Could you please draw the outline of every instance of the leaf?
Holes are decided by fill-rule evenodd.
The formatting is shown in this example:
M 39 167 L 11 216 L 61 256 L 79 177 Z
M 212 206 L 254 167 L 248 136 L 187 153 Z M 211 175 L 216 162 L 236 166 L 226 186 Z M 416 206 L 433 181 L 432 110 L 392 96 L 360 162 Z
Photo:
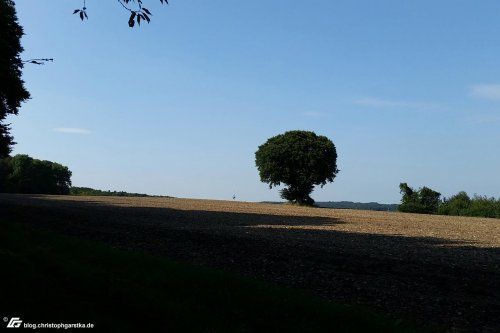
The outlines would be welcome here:
M 75 9 L 73 13 L 74 14 L 78 13 L 80 10 L 81 9 Z
M 80 17 L 83 22 L 84 16 L 83 11 L 80 11 Z
M 137 22 L 140 27 L 141 15 L 141 14 L 138 14 L 137 17 Z
M 128 23 L 130 28 L 134 27 L 135 23 L 134 18 L 135 20 L 136 14 L 137 13 L 133 12 L 132 13 L 129 19 Z
M 150 19 L 148 16 L 149 15 L 147 15 L 144 13 L 142 14 L 144 18 L 145 18 L 149 25 Z
M 88 19 L 88 17 L 86 13 L 86 11 L 83 12 L 86 19 Z
M 144 8 L 141 9 L 149 15 L 152 15 L 150 11 L 146 8 L 142 7 Z

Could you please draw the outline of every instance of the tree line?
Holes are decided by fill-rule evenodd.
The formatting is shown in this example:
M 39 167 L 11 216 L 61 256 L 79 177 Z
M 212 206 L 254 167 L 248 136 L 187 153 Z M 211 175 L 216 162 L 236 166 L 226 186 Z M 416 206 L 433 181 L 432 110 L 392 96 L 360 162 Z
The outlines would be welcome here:
M 316 202 L 316 206 L 321 208 L 344 209 L 366 210 L 381 211 L 397 211 L 399 205 L 395 204 L 383 204 L 376 202 L 371 202 L 365 203 L 359 202 L 343 201 L 337 202 L 329 201 L 327 202 Z
M 71 187 L 69 195 L 84 196 L 107 196 L 130 197 L 169 197 L 167 196 L 159 196 L 151 195 L 140 193 L 133 193 L 122 191 L 113 191 L 107 190 L 107 191 L 85 187 Z
M 36 159 L 24 154 L 20 154 L 13 157 L 9 157 L 0 159 L 0 193 L 42 194 L 63 195 L 98 196 L 142 197 L 154 197 L 150 195 L 139 193 L 131 193 L 123 191 L 106 191 L 85 187 L 72 187 L 71 177 L 72 173 L 69 168 L 58 163 L 45 160 Z
M 34 159 L 27 155 L 20 154 L 13 157 L 9 157 L 0 159 L 0 192 L 7 193 L 53 194 L 57 194 L 62 195 L 70 193 L 71 181 L 71 171 L 65 166 L 51 161 Z
M 400 183 L 400 191 L 402 195 L 401 203 L 397 209 L 401 212 L 431 214 L 462 216 L 485 217 L 496 218 L 500 218 L 500 198 L 498 199 L 491 197 L 476 195 L 470 197 L 466 192 L 462 191 L 448 198 L 444 197 L 441 200 L 441 194 L 425 186 L 416 190 L 412 188 L 406 183 Z

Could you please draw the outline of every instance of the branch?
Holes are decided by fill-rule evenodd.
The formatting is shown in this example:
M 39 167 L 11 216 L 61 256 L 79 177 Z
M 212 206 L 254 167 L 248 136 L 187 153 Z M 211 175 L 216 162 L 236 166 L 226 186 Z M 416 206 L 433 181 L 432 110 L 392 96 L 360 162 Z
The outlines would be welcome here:
M 83 5 L 82 9 L 75 9 L 73 13 L 74 14 L 80 13 L 78 14 L 83 22 L 84 18 L 88 19 L 88 17 L 86 11 L 86 0 L 83 0 Z
M 120 0 L 117 1 L 122 5 L 122 7 L 131 12 L 133 12 L 133 10 L 129 8 Z
M 140 27 L 141 20 L 146 21 L 150 24 L 150 17 L 148 17 L 153 15 L 148 9 L 142 6 L 142 0 L 117 0 L 120 5 L 126 10 L 131 13 L 128 21 L 129 27 L 134 27 L 136 22 Z M 86 11 L 86 0 L 83 0 L 83 5 L 82 9 L 75 9 L 73 14 L 78 14 L 83 22 L 84 18 L 88 19 Z M 137 3 L 138 9 L 136 10 L 132 9 L 127 5 L 131 2 Z M 160 0 L 161 4 L 169 4 L 167 0 Z
M 53 62 L 53 58 L 35 58 L 37 59 L 33 59 L 23 60 L 22 63 L 24 64 L 29 63 L 39 65 L 43 65 L 47 62 Z

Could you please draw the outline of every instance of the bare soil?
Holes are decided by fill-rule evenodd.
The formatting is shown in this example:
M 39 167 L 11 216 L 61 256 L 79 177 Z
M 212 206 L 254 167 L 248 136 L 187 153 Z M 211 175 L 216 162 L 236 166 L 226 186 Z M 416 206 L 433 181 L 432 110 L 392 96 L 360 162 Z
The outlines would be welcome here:
M 339 302 L 360 304 L 396 318 L 410 318 L 425 326 L 432 325 L 449 332 L 500 332 L 500 219 L 439 216 L 381 212 L 311 208 L 282 205 L 221 201 L 162 198 L 81 197 L 67 196 L 17 195 L 0 194 L 0 216 L 14 217 L 27 222 L 61 230 L 65 233 L 103 242 L 126 249 L 138 249 L 177 259 L 238 272 L 246 275 L 260 277 L 277 284 L 310 290 L 326 298 Z

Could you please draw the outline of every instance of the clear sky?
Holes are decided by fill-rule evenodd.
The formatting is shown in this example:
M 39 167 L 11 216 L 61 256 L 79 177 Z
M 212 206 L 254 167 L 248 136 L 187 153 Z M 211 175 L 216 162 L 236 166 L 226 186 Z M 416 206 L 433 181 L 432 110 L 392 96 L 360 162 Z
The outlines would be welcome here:
M 159 0 L 143 0 L 144 6 L 153 12 L 151 24 L 132 29 L 127 26 L 128 15 L 115 0 L 87 0 L 89 20 L 82 23 L 72 12 L 83 5 L 81 0 L 16 0 L 19 21 L 26 33 L 22 41 L 25 58 L 54 58 L 54 62 L 44 66 L 26 65 L 23 77 L 33 98 L 23 105 L 18 116 L 9 118 L 17 144 L 13 152 L 62 163 L 73 171 L 73 185 L 194 198 L 231 199 L 233 194 L 245 201 L 279 200 L 279 192 L 260 182 L 254 160 L 256 148 L 270 137 L 292 129 L 311 130 L 332 140 L 337 148 L 339 173 L 334 182 L 314 191 L 312 197 L 318 201 L 351 201 L 395 203 L 400 201 L 399 182 L 406 182 L 413 187 L 429 186 L 447 197 L 463 189 L 469 193 L 500 197 L 500 0 L 418 0 L 318 0 L 308 1 L 282 0 L 171 0 L 169 6 L 161 6 Z

